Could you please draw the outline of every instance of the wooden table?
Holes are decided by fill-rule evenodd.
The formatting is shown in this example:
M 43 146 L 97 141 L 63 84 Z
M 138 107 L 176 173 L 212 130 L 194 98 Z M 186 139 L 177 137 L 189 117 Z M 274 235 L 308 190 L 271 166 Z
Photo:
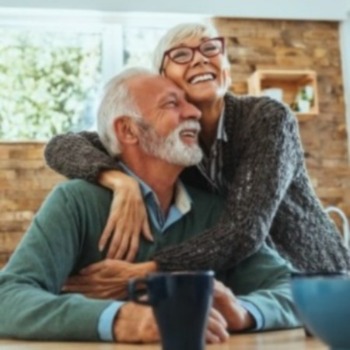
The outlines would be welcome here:
M 230 338 L 228 342 L 218 345 L 208 345 L 206 350 L 327 350 L 328 347 L 315 338 L 306 338 L 302 329 L 294 329 L 296 330 L 279 331 L 259 333 L 253 334 L 235 335 Z M 130 345 L 106 343 L 78 343 L 68 342 L 64 343 L 52 342 L 34 342 L 6 340 L 0 340 L 0 350 L 82 350 L 161 350 L 160 344 L 148 345 Z

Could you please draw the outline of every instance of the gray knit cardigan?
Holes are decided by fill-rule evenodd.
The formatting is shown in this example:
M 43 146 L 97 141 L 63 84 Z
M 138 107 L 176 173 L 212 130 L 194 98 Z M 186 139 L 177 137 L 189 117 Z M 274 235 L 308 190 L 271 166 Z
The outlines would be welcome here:
M 228 142 L 223 144 L 223 176 L 228 184 L 226 193 L 227 201 L 226 209 L 217 225 L 213 228 L 181 244 L 158 252 L 154 257 L 161 270 L 206 269 L 220 270 L 235 265 L 248 256 L 256 252 L 266 239 L 272 245 L 298 269 L 312 272 L 317 271 L 332 271 L 350 268 L 350 254 L 342 243 L 340 235 L 327 215 L 311 186 L 304 163 L 304 157 L 296 119 L 286 106 L 266 97 L 236 97 L 229 93 L 225 97 L 225 127 L 228 137 Z M 78 134 L 70 134 L 55 136 L 48 144 L 45 151 L 46 161 L 51 168 L 70 178 L 82 178 L 96 183 L 99 173 L 106 169 L 118 169 L 116 161 L 107 154 L 96 133 L 83 132 Z M 211 190 L 210 186 L 195 166 L 185 170 L 181 176 L 185 183 Z

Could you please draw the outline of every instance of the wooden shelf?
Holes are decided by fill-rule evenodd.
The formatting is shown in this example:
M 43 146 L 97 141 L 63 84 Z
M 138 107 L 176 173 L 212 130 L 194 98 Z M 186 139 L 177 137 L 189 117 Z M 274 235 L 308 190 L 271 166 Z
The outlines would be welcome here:
M 301 122 L 305 122 L 314 119 L 317 115 L 319 113 L 308 112 L 310 113 L 302 113 L 293 111 L 294 113 L 297 117 L 300 123 Z
M 317 77 L 316 72 L 309 70 L 288 70 L 266 69 L 258 69 L 248 78 L 248 91 L 250 95 L 260 96 L 265 95 L 264 90 L 277 88 L 282 90 L 282 100 L 290 106 L 295 100 L 297 95 L 303 87 L 311 86 L 313 90 L 313 96 L 312 103 L 309 110 L 303 113 L 294 111 L 300 122 L 301 121 L 307 121 L 312 119 L 319 114 L 319 109 L 317 87 Z

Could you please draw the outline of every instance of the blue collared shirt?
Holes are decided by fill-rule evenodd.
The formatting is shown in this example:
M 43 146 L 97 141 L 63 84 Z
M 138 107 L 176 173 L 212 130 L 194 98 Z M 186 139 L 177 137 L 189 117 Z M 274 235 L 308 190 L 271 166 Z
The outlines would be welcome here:
M 137 180 L 139 183 L 142 195 L 152 224 L 162 233 L 173 224 L 179 220 L 191 210 L 192 201 L 183 184 L 179 180 L 176 184 L 173 204 L 170 207 L 166 217 L 163 213 L 160 207 L 158 198 L 151 188 L 137 176 L 124 164 L 121 161 L 119 164 L 124 170 L 128 174 Z M 113 341 L 113 326 L 114 320 L 121 306 L 125 303 L 120 301 L 115 301 L 106 308 L 102 313 L 99 319 L 98 326 L 98 333 L 101 340 L 106 341 Z
M 165 232 L 166 229 L 179 220 L 187 213 L 191 210 L 192 201 L 183 184 L 179 180 L 176 184 L 173 204 L 170 207 L 166 216 L 165 217 L 160 207 L 158 198 L 151 188 L 137 176 L 124 164 L 121 162 L 119 163 L 123 170 L 128 174 L 137 180 L 139 183 L 142 195 L 152 224 L 161 232 Z M 121 301 L 115 301 L 106 308 L 102 313 L 99 319 L 98 326 L 98 333 L 101 340 L 106 341 L 114 341 L 113 328 L 114 320 L 119 310 L 125 303 Z M 254 318 L 256 326 L 253 330 L 258 330 L 263 328 L 263 317 L 259 309 L 253 304 L 247 301 L 239 300 L 239 302 Z
M 168 212 L 166 216 L 162 212 L 159 201 L 156 195 L 150 187 L 141 179 L 128 168 L 124 163 L 120 162 L 119 164 L 124 170 L 128 174 L 134 178 L 139 182 L 142 195 L 145 202 L 148 213 L 153 225 L 161 232 L 163 232 L 173 224 L 182 218 L 186 214 L 191 210 L 192 201 L 185 187 L 180 180 L 178 180 L 175 187 L 174 200 L 170 207 Z
M 219 119 L 217 130 L 216 137 L 210 149 L 208 154 L 204 152 L 203 158 L 201 162 L 197 166 L 202 175 L 203 175 L 211 186 L 213 192 L 217 193 L 221 195 L 225 195 L 227 188 L 227 182 L 223 174 L 223 144 L 228 143 L 228 137 L 226 132 L 224 123 L 225 119 L 225 110 L 223 109 Z

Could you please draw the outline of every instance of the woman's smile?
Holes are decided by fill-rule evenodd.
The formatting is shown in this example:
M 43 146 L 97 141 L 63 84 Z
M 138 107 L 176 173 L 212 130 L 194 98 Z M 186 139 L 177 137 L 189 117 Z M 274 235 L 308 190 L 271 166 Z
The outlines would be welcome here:
M 196 49 L 190 62 L 184 63 L 177 63 L 165 56 L 163 62 L 163 72 L 166 77 L 174 81 L 178 86 L 184 90 L 190 101 L 196 104 L 209 103 L 216 103 L 223 98 L 230 84 L 229 69 L 226 57 L 220 52 L 211 57 L 207 57 Z M 207 37 L 192 37 L 178 43 L 174 46 L 180 45 L 185 48 L 190 48 L 197 47 L 202 43 L 204 43 L 211 39 Z
M 193 85 L 203 83 L 203 82 L 205 83 L 209 81 L 212 81 L 216 79 L 216 75 L 212 73 L 200 73 L 194 75 L 189 79 L 188 80 L 189 83 Z

